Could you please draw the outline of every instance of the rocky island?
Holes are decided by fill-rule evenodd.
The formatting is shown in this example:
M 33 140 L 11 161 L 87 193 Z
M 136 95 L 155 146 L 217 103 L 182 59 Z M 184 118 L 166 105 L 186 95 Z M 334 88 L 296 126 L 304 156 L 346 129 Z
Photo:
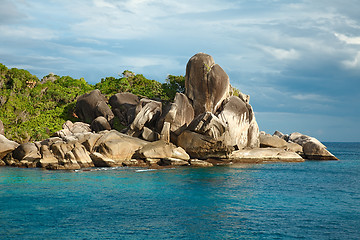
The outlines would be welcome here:
M 284 134 L 277 131 L 272 135 L 260 131 L 251 105 L 249 96 L 232 87 L 228 76 L 209 54 L 199 53 L 190 58 L 186 66 L 185 85 L 185 92 L 176 94 L 173 102 L 168 103 L 155 99 L 143 98 L 128 92 L 119 92 L 107 99 L 100 91 L 96 89 L 77 98 L 74 114 L 80 121 L 76 122 L 66 121 L 61 130 L 57 131 L 54 136 L 41 141 L 18 143 L 4 137 L 4 128 L 0 120 L 0 166 L 37 167 L 48 169 L 75 169 L 95 167 L 112 167 L 117 166 L 140 167 L 188 166 L 203 167 L 236 163 L 259 163 L 279 161 L 288 162 L 301 162 L 307 160 L 338 160 L 324 145 L 315 138 L 298 133 Z M 124 127 L 121 132 L 114 129 L 114 125 L 120 122 Z

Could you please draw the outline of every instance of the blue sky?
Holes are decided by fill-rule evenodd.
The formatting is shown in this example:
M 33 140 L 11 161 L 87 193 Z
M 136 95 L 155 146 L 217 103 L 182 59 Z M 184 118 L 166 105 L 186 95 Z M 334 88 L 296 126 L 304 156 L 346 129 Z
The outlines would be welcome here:
M 20 0 L 0 0 L 0 62 L 9 67 L 24 68 L 41 78 L 51 72 L 76 78 L 84 77 L 89 83 L 98 83 L 102 77 L 117 76 L 125 70 L 130 70 L 142 74 L 148 78 L 163 81 L 168 74 L 184 76 L 187 60 L 197 52 L 204 52 L 213 56 L 215 60 L 229 75 L 231 84 L 252 97 L 250 101 L 254 109 L 261 130 L 271 133 L 277 130 L 287 133 L 298 131 L 318 138 L 323 141 L 360 141 L 360 3 L 356 0 L 310 0 L 296 1 L 266 0 L 262 1 L 228 0 L 186 0 L 178 1 L 150 0 L 126 0 L 122 1 L 102 0 L 64 0 L 60 1 Z

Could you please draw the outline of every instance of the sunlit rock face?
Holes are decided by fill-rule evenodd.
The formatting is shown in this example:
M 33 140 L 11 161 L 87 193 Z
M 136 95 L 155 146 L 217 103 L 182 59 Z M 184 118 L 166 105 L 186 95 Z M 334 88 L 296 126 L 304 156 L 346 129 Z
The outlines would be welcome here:
M 190 58 L 187 64 L 186 70 L 185 85 L 186 90 L 185 91 L 186 96 L 191 100 L 195 112 L 195 116 L 205 112 L 210 112 L 214 113 L 219 106 L 223 100 L 229 96 L 229 88 L 230 90 L 229 77 L 222 68 L 214 62 L 213 58 L 209 55 L 204 53 L 199 53 Z
M 185 93 L 192 103 L 196 124 L 191 123 L 188 130 L 207 135 L 219 141 L 222 141 L 225 146 L 230 146 L 236 149 L 241 149 L 245 147 L 259 147 L 259 130 L 252 107 L 249 103 L 249 96 L 237 91 L 238 96 L 229 96 L 235 93 L 229 82 L 229 77 L 219 65 L 215 64 L 214 60 L 210 55 L 203 53 L 198 53 L 189 59 L 186 69 L 185 85 L 186 89 Z M 196 129 L 193 125 L 197 125 Z
M 259 131 L 252 108 L 249 104 L 245 102 L 237 96 L 232 96 L 222 102 L 223 103 L 217 114 L 218 118 L 223 121 L 226 125 L 229 131 L 225 132 L 224 140 L 226 145 L 237 146 L 238 149 L 245 147 L 259 147 Z

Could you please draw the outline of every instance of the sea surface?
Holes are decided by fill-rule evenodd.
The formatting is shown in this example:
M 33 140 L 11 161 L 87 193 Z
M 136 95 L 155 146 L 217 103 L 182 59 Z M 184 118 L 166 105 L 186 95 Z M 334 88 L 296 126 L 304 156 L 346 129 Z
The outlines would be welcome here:
M 135 168 L 92 169 L 94 171 L 51 171 L 36 169 L 0 168 L 0 239 L 360 239 L 360 143 L 325 143 L 330 151 L 338 157 L 341 161 L 309 161 L 301 163 L 246 164 L 206 168 L 190 168 L 182 167 L 174 169 L 150 170 Z

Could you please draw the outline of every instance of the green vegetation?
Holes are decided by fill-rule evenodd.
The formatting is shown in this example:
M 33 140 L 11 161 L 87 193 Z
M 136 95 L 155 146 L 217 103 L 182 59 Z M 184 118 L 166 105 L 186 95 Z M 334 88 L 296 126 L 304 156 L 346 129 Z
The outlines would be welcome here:
M 68 76 L 62 77 L 54 75 L 48 75 L 40 82 L 38 78 L 27 71 L 14 68 L 8 70 L 5 65 L 0 64 L 0 118 L 4 124 L 6 137 L 19 142 L 23 142 L 39 140 L 47 138 L 54 132 L 59 130 L 64 122 L 69 119 L 73 121 L 76 120 L 72 115 L 74 105 L 77 97 L 94 89 L 94 87 L 86 83 L 84 79 L 74 79 Z
M 104 79 L 101 79 L 101 82 L 96 84 L 95 88 L 100 90 L 104 94 L 109 97 L 119 92 L 129 92 L 139 96 L 148 98 L 153 99 L 159 99 L 167 101 L 171 101 L 174 99 L 176 92 L 184 92 L 185 86 L 185 78 L 182 76 L 175 76 L 169 75 L 163 84 L 154 80 L 150 80 L 145 78 L 142 74 L 135 74 L 129 71 L 124 71 L 121 78 L 108 77 Z
M 139 96 L 166 101 L 173 101 L 176 92 L 184 92 L 185 86 L 185 80 L 183 76 L 175 76 L 169 75 L 163 84 L 158 81 L 146 79 L 142 74 L 135 74 L 129 71 L 124 71 L 123 76 L 119 78 L 107 77 L 94 86 L 87 83 L 83 78 L 79 79 L 74 79 L 68 76 L 47 75 L 41 81 L 35 76 L 25 70 L 13 68 L 9 69 L 4 65 L 0 63 L 0 118 L 4 124 L 5 132 L 5 136 L 9 139 L 19 142 L 35 141 L 45 139 L 52 135 L 55 132 L 61 129 L 63 123 L 67 120 L 78 121 L 73 115 L 73 111 L 75 106 L 77 97 L 83 94 L 91 91 L 97 88 L 108 97 L 119 92 L 130 92 Z M 121 129 L 120 123 L 115 122 L 114 127 Z

